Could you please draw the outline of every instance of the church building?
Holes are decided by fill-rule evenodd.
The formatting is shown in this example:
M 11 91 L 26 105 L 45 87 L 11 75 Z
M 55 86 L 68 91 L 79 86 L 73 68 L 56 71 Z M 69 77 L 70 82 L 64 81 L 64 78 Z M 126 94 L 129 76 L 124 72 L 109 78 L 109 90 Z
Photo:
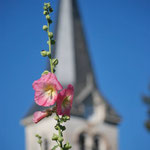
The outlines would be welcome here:
M 70 142 L 72 146 L 72 150 L 118 150 L 118 133 L 119 135 L 118 125 L 120 121 L 120 117 L 100 92 L 97 87 L 95 77 L 92 68 L 85 38 L 82 24 L 77 3 L 77 0 L 59 0 L 58 14 L 55 32 L 56 45 L 55 46 L 55 56 L 59 59 L 59 63 L 56 69 L 56 75 L 61 84 L 65 87 L 69 84 L 74 84 L 75 92 L 71 114 L 71 119 L 66 124 L 67 129 L 64 133 L 64 139 Z M 43 140 L 43 150 L 49 150 L 56 143 L 51 140 L 52 134 L 56 132 L 54 128 L 56 121 L 51 117 L 46 118 L 41 121 L 37 124 L 32 123 L 33 113 L 36 111 L 42 110 L 45 108 L 39 106 L 34 103 L 25 116 L 22 120 L 25 130 L 26 150 L 40 150 L 40 147 L 35 136 L 35 134 L 41 135 Z

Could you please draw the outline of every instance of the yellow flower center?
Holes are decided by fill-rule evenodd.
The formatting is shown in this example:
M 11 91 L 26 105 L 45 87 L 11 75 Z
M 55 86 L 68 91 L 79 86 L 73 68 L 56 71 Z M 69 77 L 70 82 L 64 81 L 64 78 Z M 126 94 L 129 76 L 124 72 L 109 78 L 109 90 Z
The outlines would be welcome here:
M 54 96 L 55 92 L 55 91 L 54 87 L 50 86 L 46 86 L 44 90 L 46 94 L 46 95 L 50 96 L 51 100 L 53 96 Z
M 66 96 L 64 99 L 63 104 L 62 102 L 63 107 L 69 106 L 70 102 L 70 100 L 71 96 Z

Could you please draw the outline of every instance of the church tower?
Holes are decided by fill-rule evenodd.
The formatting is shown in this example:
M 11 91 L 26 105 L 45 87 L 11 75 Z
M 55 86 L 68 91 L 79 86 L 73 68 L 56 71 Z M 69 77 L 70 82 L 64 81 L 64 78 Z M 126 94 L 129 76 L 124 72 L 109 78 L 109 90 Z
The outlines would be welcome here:
M 59 5 L 57 21 L 56 30 L 56 36 L 55 57 L 59 59 L 59 64 L 56 69 L 56 75 L 58 79 L 64 87 L 71 83 L 75 88 L 75 93 L 71 115 L 71 120 L 66 123 L 66 127 L 67 129 L 64 133 L 64 139 L 70 142 L 72 146 L 72 150 L 118 150 L 118 126 L 117 126 L 120 121 L 120 117 L 102 95 L 97 88 L 96 83 L 88 53 L 88 48 L 85 40 L 83 28 L 77 4 L 77 0 L 60 0 Z M 52 141 L 50 144 L 49 142 L 54 132 L 55 132 L 54 127 L 56 122 L 52 117 L 43 119 L 42 121 L 37 124 L 32 123 L 32 116 L 34 112 L 39 110 L 43 110 L 44 108 L 34 104 L 30 109 L 27 114 L 22 120 L 22 124 L 23 124 L 25 128 L 26 144 L 26 150 L 40 150 L 39 146 L 36 141 L 35 134 L 41 135 L 43 139 L 43 146 L 44 150 L 49 150 L 56 143 Z

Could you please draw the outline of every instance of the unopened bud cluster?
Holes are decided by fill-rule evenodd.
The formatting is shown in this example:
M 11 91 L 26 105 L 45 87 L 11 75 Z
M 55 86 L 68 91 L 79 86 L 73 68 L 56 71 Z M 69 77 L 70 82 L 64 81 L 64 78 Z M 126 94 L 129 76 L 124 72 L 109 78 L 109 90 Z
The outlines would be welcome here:
M 41 138 L 42 138 L 40 135 L 36 134 L 35 136 L 38 138 L 38 141 L 37 141 L 41 146 L 42 142 Z
M 51 45 L 54 45 L 55 44 L 55 40 L 53 38 L 53 33 L 49 31 L 50 25 L 52 22 L 50 15 L 51 12 L 52 14 L 53 10 L 50 4 L 51 3 L 44 3 L 44 5 L 43 9 L 44 9 L 43 13 L 45 16 L 47 21 L 47 25 L 43 25 L 43 30 L 47 32 L 48 36 L 48 40 L 47 43 L 49 46 L 49 51 L 43 50 L 42 49 L 41 54 L 43 57 L 47 57 L 48 56 L 50 60 L 51 71 L 52 73 L 55 72 L 55 68 L 58 63 L 58 61 L 57 59 L 52 59 L 51 52 Z M 53 61 L 56 60 L 57 60 L 57 61 Z
M 71 149 L 71 144 L 70 146 L 69 142 L 66 142 L 63 146 L 63 143 L 62 143 L 64 140 L 62 133 L 62 132 L 66 130 L 66 127 L 61 124 L 65 122 L 68 120 L 70 120 L 70 117 L 68 116 L 63 116 L 60 118 L 57 114 L 54 118 L 57 122 L 56 126 L 55 127 L 56 131 L 57 129 L 59 134 L 58 135 L 54 133 L 52 139 L 52 140 L 57 142 L 58 143 L 60 144 L 58 146 L 62 145 L 61 146 L 64 150 L 68 150 Z
M 43 13 L 46 17 L 47 21 L 50 23 L 52 23 L 52 20 L 50 19 L 50 15 L 49 15 L 52 11 L 53 13 L 53 10 L 50 4 L 51 3 L 44 3 L 44 5 L 43 9 L 44 9 Z

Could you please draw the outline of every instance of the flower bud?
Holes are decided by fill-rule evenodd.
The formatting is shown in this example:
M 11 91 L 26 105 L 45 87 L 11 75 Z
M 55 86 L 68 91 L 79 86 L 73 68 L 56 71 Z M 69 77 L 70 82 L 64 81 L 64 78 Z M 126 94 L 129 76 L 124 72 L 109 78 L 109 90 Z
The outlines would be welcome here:
M 47 52 L 47 56 L 50 57 L 51 57 L 51 56 L 50 52 Z
M 46 15 L 46 19 L 49 20 L 50 20 L 50 16 L 48 15 Z
M 58 135 L 54 134 L 53 135 L 52 140 L 58 140 Z
M 65 142 L 67 143 L 63 146 L 67 149 L 70 149 L 72 146 L 68 143 L 70 142 Z
M 68 116 L 66 116 L 66 120 L 70 120 L 70 117 Z
M 53 12 L 53 8 L 50 8 L 50 12 Z
M 43 50 L 40 52 L 43 57 L 44 57 L 48 56 L 47 51 Z
M 48 26 L 47 25 L 43 25 L 43 30 L 47 31 L 48 30 Z
M 43 75 L 47 75 L 49 72 L 50 71 L 46 70 L 41 74 Z
M 49 2 L 48 4 L 47 2 L 47 8 L 50 8 L 51 7 Z
M 54 117 L 55 120 L 59 120 L 59 117 L 57 116 Z
M 63 119 L 65 123 L 66 121 L 71 119 L 70 118 L 70 117 L 65 115 L 64 117 L 63 115 Z
M 53 38 L 53 33 L 51 32 L 49 32 L 48 35 L 50 38 Z
M 54 67 L 58 64 L 58 59 L 52 59 L 52 63 Z
M 55 40 L 51 40 L 51 44 L 54 45 L 55 44 Z
M 47 7 L 45 6 L 42 8 L 45 10 L 47 10 Z
M 52 20 L 50 19 L 48 20 L 49 24 L 52 24 Z
M 44 3 L 44 6 L 47 6 L 47 3 Z
M 41 136 L 37 134 L 35 135 L 36 137 L 41 139 Z
M 42 144 L 42 140 L 40 140 L 36 141 L 40 144 Z
M 56 124 L 55 129 L 58 130 L 58 126 Z
M 60 124 L 60 128 L 62 131 L 66 130 L 66 127 L 61 125 Z
M 43 11 L 43 14 L 46 15 L 49 13 L 47 11 Z
M 64 140 L 61 136 L 59 138 L 58 136 L 58 141 L 61 142 Z

